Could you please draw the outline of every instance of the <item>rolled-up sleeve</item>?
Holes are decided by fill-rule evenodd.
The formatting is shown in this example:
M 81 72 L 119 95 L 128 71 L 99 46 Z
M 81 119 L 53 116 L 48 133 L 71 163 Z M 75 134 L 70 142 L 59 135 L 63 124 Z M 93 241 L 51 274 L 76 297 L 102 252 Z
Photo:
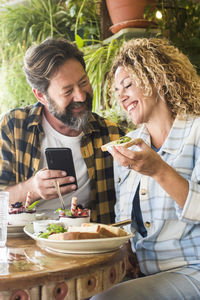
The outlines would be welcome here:
M 0 128 L 0 187 L 1 189 L 5 189 L 8 185 L 11 185 L 16 183 L 16 179 L 14 167 L 16 165 L 15 160 L 16 159 L 14 142 L 13 139 L 13 135 L 11 131 L 11 120 L 9 120 L 6 116 L 1 119 Z

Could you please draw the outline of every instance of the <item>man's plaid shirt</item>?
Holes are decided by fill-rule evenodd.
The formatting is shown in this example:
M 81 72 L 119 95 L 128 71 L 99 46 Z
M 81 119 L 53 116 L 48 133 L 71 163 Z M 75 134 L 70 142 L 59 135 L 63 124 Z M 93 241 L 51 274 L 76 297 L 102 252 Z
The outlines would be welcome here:
M 0 125 L 0 188 L 3 189 L 8 186 L 14 185 L 29 178 L 35 174 L 38 170 L 40 158 L 40 149 L 41 143 L 44 133 L 41 125 L 42 119 L 42 111 L 43 107 L 39 102 L 33 106 L 29 106 L 19 109 L 14 109 L 2 117 Z M 91 210 L 92 208 L 91 218 L 93 222 L 109 223 L 114 221 L 114 213 L 115 195 L 113 177 L 113 160 L 111 155 L 107 152 L 101 152 L 101 145 L 117 139 L 124 134 L 115 123 L 108 121 L 93 112 L 86 129 L 85 128 L 81 143 L 81 152 L 87 166 L 90 180 L 91 192 Z

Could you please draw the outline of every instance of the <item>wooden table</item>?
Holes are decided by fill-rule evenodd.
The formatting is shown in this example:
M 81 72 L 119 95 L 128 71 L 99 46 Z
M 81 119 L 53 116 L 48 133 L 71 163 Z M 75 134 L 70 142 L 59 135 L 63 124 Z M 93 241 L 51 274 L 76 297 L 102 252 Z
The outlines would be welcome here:
M 23 237 L 8 238 L 6 247 L 0 249 L 0 299 L 5 300 L 49 300 L 53 299 L 60 300 L 76 300 L 85 299 L 104 290 L 121 281 L 125 275 L 126 264 L 125 260 L 126 250 L 125 246 L 116 251 L 98 254 L 82 255 L 72 255 L 67 254 L 57 255 L 48 253 L 37 246 L 34 240 L 25 236 Z

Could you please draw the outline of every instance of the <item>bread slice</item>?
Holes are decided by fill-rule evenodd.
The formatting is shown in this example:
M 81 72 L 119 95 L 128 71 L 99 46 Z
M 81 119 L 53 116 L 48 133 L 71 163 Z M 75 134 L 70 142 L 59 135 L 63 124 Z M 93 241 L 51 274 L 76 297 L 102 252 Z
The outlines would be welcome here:
M 134 145 L 137 145 L 140 141 L 141 143 L 141 139 L 139 138 L 135 139 L 131 139 L 130 137 L 130 140 L 126 142 L 125 141 L 124 143 L 122 138 L 125 138 L 123 137 L 122 137 L 118 140 L 116 140 L 108 143 L 101 146 L 101 149 L 103 152 L 108 151 L 108 148 L 113 146 L 118 145 L 122 146 L 126 148 L 128 148 Z M 125 137 L 128 138 L 126 135 Z
M 96 225 L 99 225 L 99 231 L 100 235 L 108 237 L 117 237 L 126 236 L 127 234 L 128 233 L 119 227 L 114 227 L 110 225 L 103 224 L 97 223 Z M 80 226 L 85 228 L 89 228 L 95 225 L 93 223 L 84 223 Z
M 48 239 L 55 240 L 73 240 L 90 239 L 96 239 L 101 238 L 100 234 L 96 232 L 80 232 L 76 231 L 78 232 L 67 232 L 55 234 L 53 234 L 48 237 Z
M 63 240 L 63 234 L 65 233 L 54 233 L 50 235 L 49 234 L 48 239 L 55 240 Z
M 100 225 L 96 223 L 83 223 L 86 224 L 92 224 L 89 226 L 69 226 L 67 231 L 70 232 L 87 232 L 98 233 L 100 230 Z
M 118 237 L 127 236 L 127 232 L 122 229 L 118 227 L 114 227 L 110 225 L 108 225 L 97 223 L 84 223 L 80 226 L 68 227 L 68 231 L 63 233 L 53 234 L 48 237 L 48 239 L 55 240 L 70 240 L 89 239 L 107 238 Z

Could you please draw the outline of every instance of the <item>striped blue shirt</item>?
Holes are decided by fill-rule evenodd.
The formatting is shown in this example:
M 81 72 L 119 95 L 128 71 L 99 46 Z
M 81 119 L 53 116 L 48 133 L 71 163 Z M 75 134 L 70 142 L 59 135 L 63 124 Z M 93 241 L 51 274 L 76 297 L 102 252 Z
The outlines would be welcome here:
M 147 231 L 147 237 L 142 237 L 137 231 L 132 240 L 132 248 L 136 251 L 140 267 L 142 273 L 148 275 L 164 271 L 169 271 L 173 270 L 191 276 L 200 281 L 200 117 L 189 117 L 184 120 L 176 119 L 166 140 L 158 152 L 162 159 L 172 167 L 189 182 L 189 192 L 184 206 L 182 209 L 155 180 L 148 176 L 142 175 L 133 170 L 129 170 L 119 165 L 115 162 L 114 166 L 115 180 L 115 184 L 117 199 L 115 207 L 116 221 L 124 220 L 131 217 L 132 202 L 139 183 L 140 181 L 140 205 L 142 213 L 143 221 Z M 142 138 L 151 147 L 150 136 L 144 124 L 143 126 L 127 134 L 133 138 Z M 139 151 L 139 147 L 132 145 L 132 150 Z M 125 229 L 131 230 L 130 226 Z

